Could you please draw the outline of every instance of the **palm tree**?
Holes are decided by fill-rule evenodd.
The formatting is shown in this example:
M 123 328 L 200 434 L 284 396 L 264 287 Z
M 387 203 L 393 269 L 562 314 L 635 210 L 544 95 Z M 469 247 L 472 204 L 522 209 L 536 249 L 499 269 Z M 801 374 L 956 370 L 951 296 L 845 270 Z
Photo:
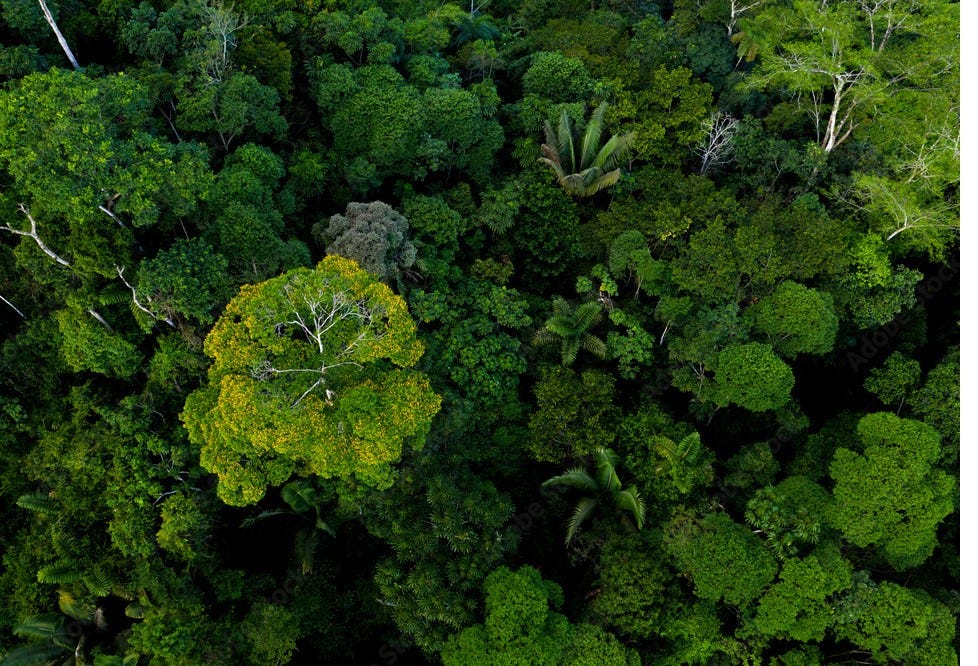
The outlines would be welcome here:
M 613 136 L 602 145 L 600 141 L 604 130 L 604 117 L 608 104 L 603 102 L 593 113 L 583 132 L 579 134 L 575 132 L 566 109 L 562 112 L 559 126 L 556 133 L 548 120 L 544 125 L 546 143 L 541 145 L 542 156 L 539 161 L 544 162 L 554 171 L 558 182 L 565 191 L 574 196 L 587 197 L 618 182 L 621 172 L 617 165 L 634 141 L 634 133 Z
M 325 532 L 332 537 L 336 536 L 334 528 L 330 526 L 322 516 L 322 498 L 318 496 L 316 489 L 307 481 L 292 481 L 281 488 L 281 497 L 291 510 L 269 510 L 243 520 L 241 524 L 241 528 L 250 528 L 260 521 L 272 516 L 281 515 L 298 516 L 308 524 L 297 532 L 295 540 L 295 549 L 303 574 L 312 573 L 316 549 L 319 542 L 320 532 Z
M 551 344 L 560 344 L 563 365 L 568 367 L 572 365 L 580 349 L 583 348 L 601 359 L 605 358 L 607 349 L 605 343 L 588 331 L 600 321 L 602 310 L 601 305 L 595 302 L 588 302 L 574 308 L 563 298 L 557 297 L 553 303 L 553 314 L 537 332 L 532 341 L 534 345 Z
M 603 491 L 609 494 L 616 507 L 631 514 L 639 531 L 643 527 L 645 515 L 645 505 L 634 485 L 623 490 L 615 468 L 618 461 L 615 453 L 610 449 L 599 447 L 595 454 L 596 472 L 593 476 L 580 466 L 569 469 L 562 474 L 543 482 L 542 487 L 557 485 L 563 485 L 597 494 Z M 580 499 L 567 523 L 565 545 L 569 546 L 574 537 L 599 504 L 599 497 L 592 496 Z

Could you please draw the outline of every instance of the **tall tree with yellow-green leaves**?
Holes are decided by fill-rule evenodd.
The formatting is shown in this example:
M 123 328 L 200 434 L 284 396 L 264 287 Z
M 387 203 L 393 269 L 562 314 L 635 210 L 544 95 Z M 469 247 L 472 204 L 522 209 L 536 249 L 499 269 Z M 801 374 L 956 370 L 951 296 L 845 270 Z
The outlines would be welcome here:
M 294 474 L 353 478 L 367 485 L 386 488 L 392 481 L 390 464 L 399 461 L 405 440 L 419 445 L 441 403 L 423 373 L 410 369 L 424 353 L 404 301 L 351 260 L 329 255 L 314 269 L 298 269 L 256 285 L 246 285 L 231 302 L 205 341 L 205 351 L 213 360 L 207 385 L 188 397 L 182 416 L 192 441 L 201 447 L 201 466 L 218 475 L 218 496 L 229 505 L 246 505 L 259 501 L 268 487 L 281 484 Z

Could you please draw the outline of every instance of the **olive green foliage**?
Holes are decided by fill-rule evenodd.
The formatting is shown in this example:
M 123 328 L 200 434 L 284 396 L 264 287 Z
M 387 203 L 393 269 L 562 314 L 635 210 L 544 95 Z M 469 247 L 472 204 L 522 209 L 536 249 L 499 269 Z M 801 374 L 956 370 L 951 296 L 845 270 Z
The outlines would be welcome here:
M 205 226 L 203 235 L 221 255 L 227 257 L 231 273 L 243 279 L 258 281 L 272 276 L 280 271 L 310 264 L 308 250 L 299 239 L 283 240 L 284 222 L 281 206 L 275 195 L 280 180 L 285 174 L 283 161 L 268 148 L 249 143 L 239 147 L 225 159 L 224 166 L 218 174 L 209 202 L 215 218 Z
M 898 407 L 902 405 L 912 389 L 916 387 L 920 380 L 921 370 L 919 363 L 897 351 L 887 357 L 882 366 L 872 370 L 864 383 L 864 387 L 879 398 L 884 405 Z
M 762 299 L 748 310 L 745 316 L 757 331 L 767 336 L 774 349 L 786 358 L 794 358 L 798 353 L 825 354 L 832 350 L 838 327 L 838 322 L 830 296 L 791 281 L 787 281 L 779 285 L 771 295 Z
M 62 351 L 67 362 L 76 371 L 89 371 L 112 377 L 129 377 L 138 371 L 142 356 L 132 342 L 108 329 L 100 323 L 88 312 L 74 308 L 67 308 L 55 314 L 62 337 Z
M 960 433 L 960 353 L 958 347 L 952 347 L 939 364 L 929 371 L 923 386 L 912 393 L 909 400 L 915 417 L 931 426 L 941 434 L 945 448 L 941 458 L 951 461 L 957 458 Z
M 230 287 L 227 277 L 228 262 L 223 256 L 217 253 L 205 242 L 199 239 L 178 239 L 172 246 L 155 257 L 141 262 L 136 282 L 138 299 L 156 312 L 159 319 L 180 316 L 197 323 L 206 324 L 213 322 L 215 313 L 230 297 Z
M 628 651 L 612 636 L 593 626 L 571 624 L 565 616 L 552 609 L 561 607 L 563 599 L 559 586 L 543 579 L 538 570 L 526 565 L 515 572 L 505 567 L 493 571 L 485 581 L 485 623 L 468 628 L 451 638 L 440 654 L 446 666 L 468 664 L 489 666 L 513 663 L 528 663 L 544 665 L 571 664 L 578 666 L 603 664 L 625 666 L 630 663 Z
M 734 404 L 756 412 L 778 409 L 788 402 L 795 381 L 791 368 L 776 355 L 770 345 L 757 343 L 729 346 L 718 354 L 716 363 L 714 401 L 721 406 Z
M 674 577 L 665 562 L 664 556 L 660 549 L 642 540 L 647 531 L 640 534 L 615 534 L 608 539 L 602 549 L 597 568 L 599 575 L 597 588 L 599 592 L 591 604 L 591 610 L 604 626 L 608 626 L 625 636 L 635 639 L 647 639 L 661 632 L 665 613 L 661 601 Z
M 245 286 L 229 305 L 205 342 L 205 350 L 214 360 L 207 385 L 188 398 L 183 417 L 192 441 L 201 446 L 201 465 L 219 475 L 221 500 L 237 505 L 252 504 L 261 498 L 267 486 L 282 484 L 295 471 L 327 477 L 355 475 L 367 485 L 390 486 L 390 464 L 399 458 L 403 441 L 422 438 L 441 402 L 421 373 L 410 370 L 423 351 L 403 301 L 352 262 L 331 255 L 314 270 L 300 268 L 260 284 Z M 387 370 L 380 360 L 387 359 L 395 366 Z
M 395 625 L 409 636 L 427 653 L 438 652 L 450 635 L 477 621 L 480 591 L 490 572 L 501 564 L 504 557 L 513 552 L 521 536 L 513 521 L 514 506 L 509 497 L 472 473 L 453 471 L 449 474 L 425 464 L 425 475 L 404 475 L 384 496 L 374 495 L 366 502 L 367 528 L 376 536 L 384 538 L 393 547 L 394 555 L 381 560 L 377 567 L 374 580 Z M 425 523 L 430 529 L 417 530 L 412 526 Z
M 841 613 L 835 633 L 841 638 L 851 641 L 859 647 L 869 651 L 875 661 L 882 663 L 898 660 L 908 663 L 947 665 L 958 663 L 958 656 L 954 648 L 955 619 L 950 610 L 925 592 L 908 588 L 886 581 L 876 584 L 862 579 L 856 584 L 839 609 Z
M 426 293 L 414 293 L 411 302 L 411 310 L 421 323 L 439 324 L 426 334 L 427 358 L 455 391 L 488 407 L 495 407 L 510 401 L 527 366 L 524 351 L 515 333 L 530 323 L 526 302 L 515 289 L 492 284 L 483 280 L 465 279 L 452 287 Z
M 960 593 L 960 4 L 954 0 L 502 0 L 443 3 L 406 0 L 0 0 L 0 663 L 130 666 L 318 663 L 795 666 L 841 663 L 957 665 Z M 73 69 L 59 38 L 79 57 Z
M 568 58 L 558 53 L 550 52 L 542 52 L 535 55 L 532 64 L 523 76 L 522 82 L 525 93 L 539 96 L 556 103 L 585 101 L 589 98 L 594 86 L 594 82 L 584 64 L 576 58 Z
M 356 261 L 361 268 L 378 276 L 382 281 L 391 282 L 402 270 L 412 267 L 417 253 L 408 236 L 408 220 L 383 202 L 376 201 L 371 203 L 349 203 L 344 214 L 333 215 L 326 224 L 320 223 L 312 229 L 326 250 L 326 254 L 336 254 Z
M 615 413 L 612 398 L 614 394 L 614 379 L 601 371 L 585 370 L 579 375 L 570 369 L 560 366 L 545 368 L 542 378 L 533 388 L 537 401 L 537 409 L 531 416 L 529 422 L 530 439 L 526 446 L 534 459 L 545 461 L 558 462 L 569 457 L 588 455 L 610 444 L 614 438 L 613 424 Z
M 763 634 L 805 642 L 822 640 L 827 629 L 835 623 L 834 611 L 828 600 L 849 587 L 853 568 L 835 546 L 826 545 L 803 559 L 792 558 L 784 563 L 777 581 L 759 598 L 757 614 L 752 627 Z
M 901 418 L 889 413 L 876 413 L 864 417 L 858 423 L 857 432 L 861 445 L 854 451 L 848 448 L 837 448 L 829 471 L 835 483 L 831 521 L 847 540 L 859 546 L 876 546 L 890 565 L 899 570 L 920 565 L 935 549 L 937 525 L 955 508 L 956 484 L 953 477 L 933 467 L 940 455 L 940 436 L 934 429 L 921 422 Z
M 36 221 L 38 237 L 76 271 L 115 277 L 115 265 L 127 265 L 132 229 L 154 225 L 168 214 L 186 215 L 192 212 L 210 180 L 202 153 L 191 145 L 175 146 L 148 133 L 150 100 L 145 86 L 129 75 L 89 78 L 80 73 L 52 69 L 49 73 L 28 75 L 0 95 L 0 166 L 10 183 L 5 193 L 3 221 L 17 230 L 30 230 L 28 214 Z M 15 204 L 24 204 L 24 215 L 15 214 Z M 24 237 L 22 243 L 36 244 Z
M 714 513 L 700 519 L 680 513 L 676 515 L 666 528 L 665 549 L 681 574 L 692 581 L 696 595 L 705 600 L 719 601 L 742 606 L 757 598 L 773 579 L 776 572 L 775 560 L 765 548 L 762 541 L 746 527 L 736 523 L 726 513 Z
M 250 653 L 251 663 L 263 666 L 277 666 L 289 663 L 292 654 L 296 649 L 295 641 L 299 636 L 299 628 L 292 613 L 284 607 L 265 602 L 254 607 L 243 622 L 242 631 L 246 639 L 250 644 Z

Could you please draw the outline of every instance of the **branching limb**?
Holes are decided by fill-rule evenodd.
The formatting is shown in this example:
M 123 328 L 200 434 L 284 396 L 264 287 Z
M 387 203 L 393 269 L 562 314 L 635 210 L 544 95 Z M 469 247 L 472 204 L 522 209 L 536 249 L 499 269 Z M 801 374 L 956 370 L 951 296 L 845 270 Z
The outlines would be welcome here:
M 0 228 L 20 236 L 32 238 L 41 250 L 48 256 L 57 262 L 57 263 L 66 267 L 70 267 L 71 263 L 58 255 L 47 246 L 40 238 L 37 232 L 37 225 L 36 221 L 32 216 L 29 209 L 24 203 L 18 204 L 17 210 L 25 215 L 28 219 L 31 226 L 30 231 L 25 231 L 14 228 L 7 224 Z
M 151 310 L 140 302 L 137 296 L 137 289 L 124 278 L 124 268 L 116 266 L 116 270 L 119 277 L 127 288 L 131 291 L 133 304 L 140 310 L 156 320 L 163 321 L 173 328 L 177 327 L 170 317 L 163 316 Z

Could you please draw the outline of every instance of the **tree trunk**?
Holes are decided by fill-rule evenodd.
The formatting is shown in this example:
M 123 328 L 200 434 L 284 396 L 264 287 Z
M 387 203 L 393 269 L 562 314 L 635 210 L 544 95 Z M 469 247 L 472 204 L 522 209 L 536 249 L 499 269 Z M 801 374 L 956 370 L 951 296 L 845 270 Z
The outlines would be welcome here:
M 80 66 L 76 59 L 67 42 L 57 25 L 51 13 L 44 0 L 38 0 L 45 18 L 55 34 L 57 39 L 69 60 L 75 69 L 80 69 Z

